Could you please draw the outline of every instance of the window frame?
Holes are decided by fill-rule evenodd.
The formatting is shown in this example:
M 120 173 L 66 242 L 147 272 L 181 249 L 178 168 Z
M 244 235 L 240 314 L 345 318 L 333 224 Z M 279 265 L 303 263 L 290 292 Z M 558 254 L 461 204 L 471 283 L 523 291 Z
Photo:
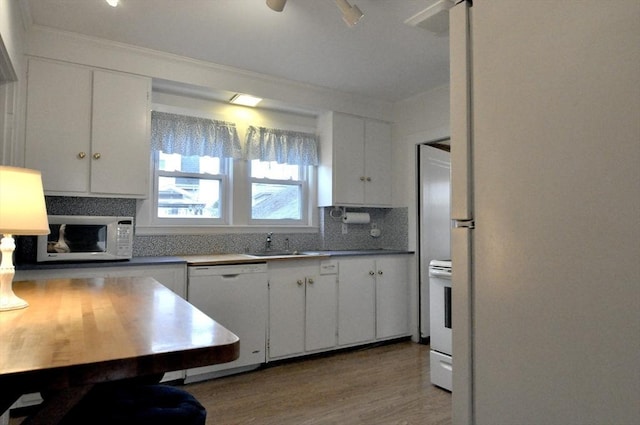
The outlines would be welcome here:
M 307 166 L 297 165 L 299 172 L 299 180 L 286 179 L 257 178 L 252 176 L 252 166 L 251 161 L 247 161 L 246 174 L 247 182 L 248 180 L 246 198 L 248 199 L 248 223 L 252 225 L 294 225 L 298 226 L 302 225 L 306 225 L 310 222 L 309 213 L 310 206 L 309 199 L 310 186 L 312 181 L 309 177 L 311 173 L 310 170 L 311 166 Z M 253 196 L 253 183 L 258 183 L 278 185 L 298 186 L 300 195 L 300 219 L 256 219 L 252 218 L 252 210 L 251 203 Z
M 211 226 L 228 224 L 231 210 L 231 197 L 228 195 L 232 192 L 229 175 L 233 172 L 232 160 L 225 158 L 220 158 L 220 174 L 215 174 L 160 170 L 160 151 L 154 150 L 152 153 L 152 192 L 151 196 L 152 200 L 152 224 L 163 226 Z M 159 181 L 160 177 L 176 177 L 193 178 L 209 180 L 216 180 L 220 182 L 220 218 L 201 217 L 158 217 L 159 191 Z

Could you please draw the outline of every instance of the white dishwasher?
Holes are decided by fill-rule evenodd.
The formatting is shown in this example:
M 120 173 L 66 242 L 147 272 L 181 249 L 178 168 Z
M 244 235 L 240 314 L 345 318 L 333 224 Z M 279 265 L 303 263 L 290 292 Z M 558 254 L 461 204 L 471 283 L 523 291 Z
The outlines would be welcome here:
M 213 266 L 188 266 L 187 300 L 196 307 L 238 336 L 240 340 L 240 357 L 232 362 L 197 368 L 187 370 L 185 382 L 193 382 L 253 369 L 266 361 L 266 329 L 268 317 L 268 279 L 266 263 L 254 264 L 225 265 Z

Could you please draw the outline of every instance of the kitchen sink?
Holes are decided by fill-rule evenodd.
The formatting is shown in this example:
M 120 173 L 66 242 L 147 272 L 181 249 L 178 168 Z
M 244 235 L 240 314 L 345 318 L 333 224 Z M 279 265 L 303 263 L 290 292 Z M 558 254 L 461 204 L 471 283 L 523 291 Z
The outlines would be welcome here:
M 297 251 L 261 251 L 263 252 L 258 252 L 248 253 L 247 255 L 263 257 L 274 256 L 282 256 L 301 255 L 305 255 L 303 254 L 302 254 Z
M 319 253 L 311 252 L 289 251 L 263 251 L 257 252 L 247 253 L 247 255 L 260 257 L 270 257 L 291 256 L 308 256 L 319 255 Z

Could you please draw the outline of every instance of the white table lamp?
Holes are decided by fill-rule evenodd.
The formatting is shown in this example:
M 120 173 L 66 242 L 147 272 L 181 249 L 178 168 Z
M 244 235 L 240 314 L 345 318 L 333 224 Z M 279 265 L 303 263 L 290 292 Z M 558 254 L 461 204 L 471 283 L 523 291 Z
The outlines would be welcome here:
M 50 233 L 49 229 L 41 176 L 40 171 L 22 168 L 6 166 L 0 166 L 0 232 L 3 236 L 0 245 L 2 256 L 0 267 L 0 311 L 13 310 L 27 307 L 28 303 L 15 295 L 12 289 L 12 283 L 15 272 L 13 261 L 13 253 L 15 249 L 14 235 L 45 235 Z

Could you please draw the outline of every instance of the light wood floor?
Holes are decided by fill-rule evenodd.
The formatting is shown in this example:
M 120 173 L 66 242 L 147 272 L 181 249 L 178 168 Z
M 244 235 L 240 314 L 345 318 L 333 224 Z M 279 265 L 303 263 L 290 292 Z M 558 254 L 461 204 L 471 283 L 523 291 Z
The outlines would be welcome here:
M 404 341 L 397 343 L 308 359 L 285 362 L 248 373 L 182 386 L 191 393 L 207 408 L 207 425 L 233 425 L 237 424 L 276 425 L 373 425 L 377 424 L 402 425 L 451 425 L 451 394 L 432 385 L 429 378 L 428 346 Z M 10 425 L 19 424 L 23 418 L 11 418 Z
M 208 410 L 207 424 L 314 425 L 340 424 L 451 425 L 451 394 L 432 385 L 429 378 L 428 346 L 407 341 L 383 346 L 288 363 L 240 375 L 185 386 Z

